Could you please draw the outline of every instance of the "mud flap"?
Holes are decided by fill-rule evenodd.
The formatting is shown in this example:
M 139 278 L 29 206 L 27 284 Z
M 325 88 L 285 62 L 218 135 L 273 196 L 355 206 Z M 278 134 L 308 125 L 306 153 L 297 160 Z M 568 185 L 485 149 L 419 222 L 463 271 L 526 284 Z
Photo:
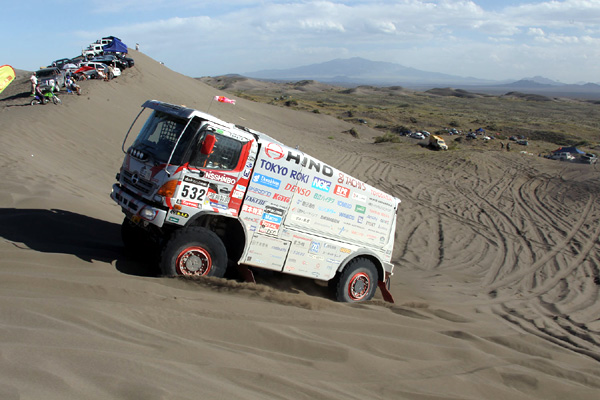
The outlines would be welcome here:
M 383 297 L 384 301 L 391 303 L 395 303 L 392 295 L 388 288 L 388 283 L 390 282 L 389 278 L 385 281 L 378 281 L 378 286 L 380 290 Z
M 255 279 L 251 270 L 249 270 L 247 266 L 244 264 L 237 264 L 236 267 L 239 274 L 243 277 L 244 281 L 251 283 L 256 283 Z

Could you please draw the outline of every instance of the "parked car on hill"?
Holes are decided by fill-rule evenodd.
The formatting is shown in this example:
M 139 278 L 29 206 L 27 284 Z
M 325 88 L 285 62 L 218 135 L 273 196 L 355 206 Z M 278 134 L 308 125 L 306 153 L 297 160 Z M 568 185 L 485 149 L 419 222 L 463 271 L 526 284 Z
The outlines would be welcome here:
M 107 74 L 110 74 L 109 66 L 103 63 L 95 62 L 87 61 L 89 62 L 84 62 L 80 64 L 80 69 L 87 67 L 92 68 L 86 71 L 81 71 L 89 78 L 94 78 L 103 77 Z M 117 66 L 117 68 L 112 68 L 113 77 L 122 75 L 120 70 Z M 100 71 L 100 74 L 97 72 Z
M 60 68 L 65 64 L 69 63 L 72 60 L 69 58 L 63 58 L 54 61 L 49 65 L 52 67 L 56 67 Z
M 128 63 L 111 54 L 103 54 L 105 55 L 97 56 L 95 57 L 90 60 L 90 62 L 97 62 L 102 63 L 108 65 L 114 65 L 120 69 L 121 70 L 128 68 Z
M 92 44 L 82 51 L 82 56 L 89 60 L 90 59 L 96 56 L 104 54 L 103 48 L 103 44 Z
M 598 159 L 596 155 L 591 153 L 587 153 L 585 154 L 580 156 L 580 160 L 582 163 L 591 164 L 596 164 Z
M 575 157 L 570 153 L 565 152 L 561 153 L 554 153 L 548 157 L 551 158 L 549 159 L 564 161 L 571 161 L 575 160 Z
M 54 81 L 57 88 L 64 87 L 65 83 L 65 73 L 60 68 L 54 67 L 50 67 L 46 68 L 43 68 L 35 72 L 39 84 L 43 86 L 52 86 L 50 81 Z
M 519 140 L 518 139 L 516 143 L 520 145 L 528 146 L 529 144 L 530 143 L 526 140 L 522 139 Z
M 134 59 L 130 57 L 125 56 L 117 53 L 117 54 L 114 55 L 119 59 L 127 63 L 129 68 L 133 67 L 135 64 Z
M 416 139 L 421 140 L 425 139 L 425 136 L 420 132 L 414 132 L 409 136 L 412 138 Z

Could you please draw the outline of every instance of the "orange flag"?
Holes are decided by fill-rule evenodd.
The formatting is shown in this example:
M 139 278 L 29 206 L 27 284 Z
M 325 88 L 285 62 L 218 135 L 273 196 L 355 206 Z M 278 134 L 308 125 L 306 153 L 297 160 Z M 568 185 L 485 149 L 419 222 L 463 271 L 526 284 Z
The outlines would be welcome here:
M 235 105 L 235 100 L 233 100 L 223 96 L 216 96 L 215 95 L 214 100 L 225 103 L 229 103 Z

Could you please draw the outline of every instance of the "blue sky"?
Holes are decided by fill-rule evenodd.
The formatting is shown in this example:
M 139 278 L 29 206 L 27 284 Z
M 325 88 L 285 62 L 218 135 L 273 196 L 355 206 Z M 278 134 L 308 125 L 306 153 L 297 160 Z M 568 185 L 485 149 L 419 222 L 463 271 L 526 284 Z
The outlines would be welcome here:
M 1 32 L 5 38 L 0 48 L 0 65 L 8 64 L 18 69 L 33 70 L 56 59 L 76 56 L 90 43 L 103 36 L 119 36 L 131 49 L 139 42 L 141 51 L 178 72 L 194 77 L 250 72 L 265 69 L 284 69 L 342 58 L 361 57 L 371 60 L 392 62 L 422 70 L 494 80 L 519 79 L 538 75 L 565 83 L 600 82 L 600 0 L 350 0 L 346 1 L 188 0 L 118 0 L 87 1 L 57 0 L 51 1 L 30 0 L 3 3 Z

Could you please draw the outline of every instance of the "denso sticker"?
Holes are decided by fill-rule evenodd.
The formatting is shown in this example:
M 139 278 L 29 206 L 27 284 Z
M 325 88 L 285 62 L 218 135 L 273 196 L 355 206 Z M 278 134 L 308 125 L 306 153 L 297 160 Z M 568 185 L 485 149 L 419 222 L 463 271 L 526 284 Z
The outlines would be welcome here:
M 329 181 L 324 180 L 317 177 L 313 177 L 312 187 L 314 188 L 325 192 L 329 192 L 331 184 L 331 182 Z
M 252 176 L 252 181 L 255 183 L 275 189 L 279 189 L 281 184 L 281 181 L 277 179 L 267 176 L 256 173 Z
M 308 197 L 311 193 L 311 191 L 312 190 L 301 187 L 287 183 L 284 189 L 284 190 L 288 190 L 292 192 L 298 193 L 300 195 Z

